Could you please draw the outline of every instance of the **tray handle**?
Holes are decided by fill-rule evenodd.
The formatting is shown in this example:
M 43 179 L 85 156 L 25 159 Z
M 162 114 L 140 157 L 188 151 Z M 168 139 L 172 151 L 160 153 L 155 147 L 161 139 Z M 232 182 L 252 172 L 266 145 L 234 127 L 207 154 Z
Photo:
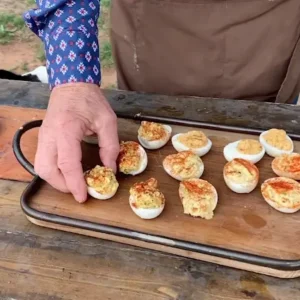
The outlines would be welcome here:
M 26 123 L 18 129 L 14 136 L 12 145 L 14 154 L 16 158 L 23 168 L 28 171 L 31 175 L 36 176 L 38 176 L 35 171 L 33 166 L 27 159 L 22 152 L 20 144 L 22 136 L 28 131 L 34 128 L 39 127 L 41 126 L 42 122 L 42 120 L 34 120 L 36 121 L 31 121 L 27 123 Z

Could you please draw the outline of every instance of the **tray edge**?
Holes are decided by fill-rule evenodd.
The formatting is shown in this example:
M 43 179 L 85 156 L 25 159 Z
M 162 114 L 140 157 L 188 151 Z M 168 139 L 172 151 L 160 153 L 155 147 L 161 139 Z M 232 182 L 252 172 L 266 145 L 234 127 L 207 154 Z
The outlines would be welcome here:
M 20 200 L 21 207 L 27 218 L 31 220 L 38 221 L 46 222 L 58 226 L 65 226 L 81 230 L 103 234 L 134 240 L 138 240 L 144 243 L 148 243 L 162 246 L 170 248 L 175 248 L 184 251 L 188 251 L 200 255 L 205 255 L 225 260 L 226 259 L 235 262 L 244 263 L 257 266 L 261 268 L 266 268 L 286 272 L 296 272 L 296 277 L 300 275 L 300 260 L 285 260 L 261 256 L 244 252 L 237 251 L 201 244 L 192 243 L 179 240 L 166 238 L 161 236 L 151 235 L 144 233 L 118 227 L 90 222 L 43 212 L 32 208 L 29 203 L 31 198 L 38 190 L 43 181 L 37 175 L 34 178 L 26 188 L 23 193 Z

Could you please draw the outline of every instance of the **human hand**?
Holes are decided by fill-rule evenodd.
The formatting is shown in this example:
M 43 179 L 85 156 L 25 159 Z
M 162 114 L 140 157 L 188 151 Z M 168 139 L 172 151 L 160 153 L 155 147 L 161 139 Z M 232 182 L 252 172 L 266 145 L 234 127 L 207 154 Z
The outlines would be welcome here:
M 77 201 L 83 203 L 87 197 L 87 189 L 83 174 L 81 162 L 82 156 L 80 144 L 84 136 L 90 135 L 94 133 L 98 135 L 100 148 L 99 153 L 101 161 L 105 166 L 110 167 L 116 172 L 116 160 L 119 153 L 119 143 L 117 129 L 117 119 L 115 114 L 106 100 L 100 89 L 97 85 L 86 83 L 71 83 L 55 87 L 52 91 L 46 115 L 39 132 L 37 152 L 35 158 L 35 170 L 38 175 L 56 189 L 66 193 L 71 192 Z

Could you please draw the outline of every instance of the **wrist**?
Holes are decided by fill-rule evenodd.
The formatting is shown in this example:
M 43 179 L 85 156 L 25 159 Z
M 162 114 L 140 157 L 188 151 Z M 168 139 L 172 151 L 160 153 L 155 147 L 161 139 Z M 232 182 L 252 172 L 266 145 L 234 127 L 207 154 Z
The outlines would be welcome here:
M 82 82 L 70 82 L 72 83 L 67 83 L 55 86 L 54 88 L 53 86 L 53 91 L 69 89 L 67 90 L 75 90 L 79 89 L 83 90 L 87 89 L 88 90 L 93 90 L 98 91 L 100 88 L 98 84 Z

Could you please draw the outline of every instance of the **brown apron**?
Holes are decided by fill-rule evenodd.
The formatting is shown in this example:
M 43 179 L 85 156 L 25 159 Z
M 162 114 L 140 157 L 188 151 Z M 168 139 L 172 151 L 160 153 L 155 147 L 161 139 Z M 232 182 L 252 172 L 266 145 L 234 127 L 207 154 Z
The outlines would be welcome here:
M 299 93 L 300 89 L 300 0 L 113 0 L 111 14 L 111 38 L 117 71 L 118 85 L 120 89 L 171 95 L 184 95 L 264 101 L 275 101 L 281 103 L 291 103 Z

